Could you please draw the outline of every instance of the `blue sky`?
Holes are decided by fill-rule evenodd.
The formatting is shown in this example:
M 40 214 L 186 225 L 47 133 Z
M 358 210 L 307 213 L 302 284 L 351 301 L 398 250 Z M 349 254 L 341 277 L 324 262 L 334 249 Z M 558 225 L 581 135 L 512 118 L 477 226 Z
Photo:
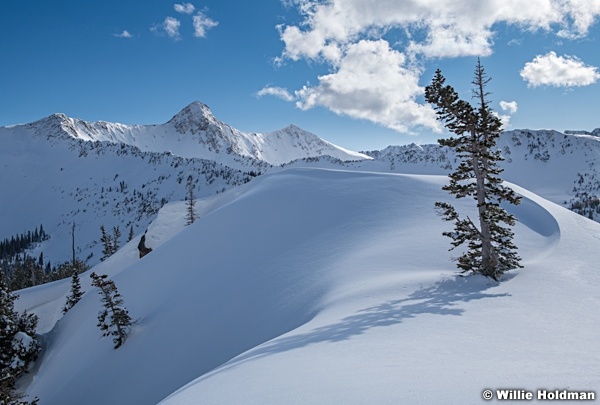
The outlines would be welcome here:
M 269 132 L 293 123 L 343 147 L 358 150 L 380 149 L 390 144 L 431 143 L 443 135 L 430 107 L 424 104 L 422 93 L 437 68 L 441 68 L 449 83 L 468 100 L 473 71 L 478 56 L 492 80 L 489 86 L 494 109 L 505 119 L 505 128 L 593 129 L 600 126 L 600 51 L 600 0 L 460 0 L 432 2 L 428 0 L 260 0 L 151 1 L 129 0 L 29 2 L 21 0 L 0 1 L 0 126 L 31 122 L 57 112 L 91 121 L 101 120 L 131 124 L 156 124 L 165 122 L 195 99 L 206 103 L 220 120 L 246 132 Z

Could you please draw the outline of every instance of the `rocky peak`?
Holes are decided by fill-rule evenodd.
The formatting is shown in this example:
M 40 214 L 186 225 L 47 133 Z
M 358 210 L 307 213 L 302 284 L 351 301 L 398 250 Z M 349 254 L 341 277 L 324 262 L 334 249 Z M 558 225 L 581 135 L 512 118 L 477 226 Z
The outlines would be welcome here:
M 186 106 L 167 123 L 172 125 L 181 133 L 185 133 L 189 131 L 193 133 L 201 131 L 206 131 L 210 125 L 218 122 L 209 107 L 201 102 L 196 101 Z

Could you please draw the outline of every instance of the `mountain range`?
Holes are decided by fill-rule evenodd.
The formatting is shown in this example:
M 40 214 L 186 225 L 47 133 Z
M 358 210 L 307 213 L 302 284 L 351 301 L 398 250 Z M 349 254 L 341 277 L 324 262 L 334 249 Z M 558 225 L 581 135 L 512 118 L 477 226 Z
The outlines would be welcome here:
M 128 125 L 104 122 L 88 122 L 58 113 L 29 124 L 0 128 L 1 185 L 5 191 L 0 197 L 0 204 L 5 208 L 0 215 L 4 238 L 31 230 L 42 224 L 51 237 L 33 253 L 44 252 L 45 258 L 55 264 L 70 258 L 70 245 L 63 242 L 70 238 L 71 226 L 76 223 L 78 256 L 95 265 L 100 257 L 100 226 L 110 229 L 120 225 L 122 233 L 132 226 L 135 233 L 143 232 L 165 203 L 185 199 L 187 177 L 192 175 L 197 197 L 206 197 L 247 182 L 257 175 L 292 167 L 321 167 L 397 173 L 446 174 L 458 163 L 451 150 L 434 145 L 415 145 L 391 146 L 380 151 L 356 152 L 339 147 L 293 125 L 270 133 L 244 133 L 218 120 L 204 103 L 192 102 L 163 125 Z M 600 174 L 597 169 L 600 150 L 599 128 L 593 131 L 512 130 L 503 132 L 498 144 L 505 157 L 503 177 L 592 219 L 599 219 Z
M 185 198 L 187 176 L 192 176 L 197 197 L 209 196 L 245 182 L 274 166 L 302 158 L 328 155 L 344 160 L 369 158 L 362 154 L 345 150 L 293 125 L 267 134 L 241 132 L 216 119 L 206 105 L 195 101 L 162 125 L 127 125 L 103 122 L 92 123 L 56 114 L 29 124 L 0 128 L 0 154 L 2 169 L 0 180 L 4 191 L 0 197 L 0 204 L 4 209 L 0 217 L 5 238 L 43 225 L 51 236 L 35 253 L 44 251 L 46 258 L 55 264 L 69 257 L 70 247 L 63 242 L 69 238 L 71 224 L 76 223 L 78 255 L 92 263 L 97 263 L 99 256 L 100 225 L 110 229 L 119 225 L 123 234 L 132 226 L 136 232 L 143 231 L 166 202 Z
M 187 106 L 166 123 L 161 125 L 128 125 L 105 122 L 90 123 L 79 119 L 70 118 L 63 114 L 55 114 L 30 125 L 37 133 L 41 132 L 57 138 L 130 145 L 136 147 L 143 152 L 171 153 L 180 157 L 214 160 L 232 167 L 248 165 L 248 158 L 274 165 L 280 165 L 299 158 L 327 155 L 343 160 L 364 159 L 365 155 L 343 149 L 293 125 L 268 133 L 244 133 L 218 120 L 204 103 L 194 102 Z

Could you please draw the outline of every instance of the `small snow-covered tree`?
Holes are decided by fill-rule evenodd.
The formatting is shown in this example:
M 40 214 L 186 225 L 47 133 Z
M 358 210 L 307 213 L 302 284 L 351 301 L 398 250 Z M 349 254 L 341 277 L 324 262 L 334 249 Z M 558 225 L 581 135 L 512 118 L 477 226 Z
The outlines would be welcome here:
M 100 228 L 101 232 L 101 236 L 100 241 L 101 242 L 103 247 L 102 254 L 103 255 L 100 260 L 103 261 L 107 258 L 111 256 L 113 252 L 112 246 L 112 240 L 111 236 L 107 233 L 105 228 L 102 224 Z
M 38 319 L 36 315 L 24 312 L 20 314 L 14 310 L 14 302 L 18 296 L 10 292 L 5 282 L 2 272 L 0 272 L 0 404 L 24 404 L 28 403 L 20 400 L 24 396 L 15 391 L 15 383 L 18 378 L 28 371 L 29 366 L 36 359 L 41 347 L 35 335 Z
M 84 292 L 82 290 L 80 281 L 79 274 L 76 268 L 74 267 L 71 280 L 71 294 L 67 297 L 67 301 L 62 311 L 64 313 L 68 312 L 73 306 L 77 304 L 83 295 Z
M 454 207 L 446 202 L 437 202 L 436 207 L 440 210 L 446 221 L 454 221 L 454 231 L 443 233 L 452 239 L 453 249 L 466 243 L 469 249 L 457 259 L 457 266 L 465 271 L 472 271 L 497 280 L 506 271 L 520 266 L 513 239 L 514 235 L 510 227 L 515 224 L 516 218 L 501 207 L 501 203 L 520 204 L 520 197 L 511 189 L 503 185 L 499 175 L 503 170 L 496 164 L 504 159 L 496 146 L 496 142 L 501 132 L 502 124 L 497 115 L 491 110 L 488 99 L 489 93 L 484 90 L 490 80 L 486 75 L 480 61 L 478 61 L 473 82 L 474 88 L 474 97 L 478 103 L 477 108 L 460 99 L 454 88 L 445 84 L 445 79 L 438 68 L 431 84 L 425 88 L 425 96 L 428 102 L 434 106 L 439 120 L 444 122 L 446 127 L 458 136 L 439 140 L 440 145 L 453 148 L 461 161 L 457 169 L 449 175 L 450 183 L 442 188 L 458 198 L 471 197 L 475 199 L 478 215 L 478 224 L 468 217 L 461 218 Z
M 195 207 L 196 197 L 195 199 L 194 186 L 193 178 L 190 174 L 187 179 L 187 183 L 186 204 L 187 209 L 186 220 L 187 220 L 186 224 L 189 225 L 195 222 L 196 218 Z
M 114 336 L 113 341 L 115 349 L 119 348 L 125 341 L 130 331 L 133 322 L 127 311 L 123 305 L 123 300 L 120 295 L 114 282 L 107 279 L 107 275 L 99 275 L 94 272 L 90 276 L 92 279 L 92 286 L 98 287 L 101 296 L 104 309 L 100 310 L 98 316 L 98 326 L 103 333 L 103 336 Z

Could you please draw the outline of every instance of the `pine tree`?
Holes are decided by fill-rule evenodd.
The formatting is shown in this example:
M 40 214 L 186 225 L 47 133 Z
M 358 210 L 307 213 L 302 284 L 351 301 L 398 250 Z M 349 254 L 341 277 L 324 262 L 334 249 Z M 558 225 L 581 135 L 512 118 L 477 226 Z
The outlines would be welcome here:
M 113 226 L 113 231 L 112 244 L 111 255 L 117 252 L 120 246 L 119 245 L 119 239 L 121 236 L 121 232 L 119 228 L 119 226 L 115 226 L 114 228 Z
M 103 261 L 118 251 L 119 247 L 119 239 L 121 236 L 121 232 L 119 226 L 115 226 L 112 231 L 112 235 L 107 233 L 105 228 L 102 224 L 100 228 L 101 230 L 101 241 L 103 248 L 102 253 L 103 255 L 100 260 Z
M 36 315 L 24 312 L 20 314 L 14 310 L 14 302 L 18 296 L 9 292 L 2 273 L 0 271 L 0 404 L 27 404 L 19 400 L 24 396 L 15 391 L 15 383 L 18 378 L 28 371 L 29 366 L 36 359 L 41 346 L 35 336 L 35 331 L 38 319 Z
M 100 228 L 101 230 L 101 238 L 100 240 L 103 246 L 102 255 L 103 255 L 100 259 L 101 261 L 105 261 L 104 260 L 112 255 L 112 239 L 110 235 L 108 235 L 103 225 L 102 224 Z
M 186 217 L 187 223 L 185 224 L 189 225 L 195 222 L 196 218 L 195 208 L 194 208 L 196 200 L 195 199 L 194 188 L 193 177 L 190 175 L 187 180 L 187 192 L 186 197 L 187 213 Z
M 84 292 L 82 290 L 80 281 L 79 274 L 76 268 L 73 268 L 71 283 L 71 294 L 67 297 L 67 301 L 64 308 L 62 309 L 63 314 L 69 311 L 73 306 L 77 304 L 83 295 Z
M 133 225 L 131 225 L 129 230 L 127 242 L 131 241 L 134 237 L 135 236 L 134 234 L 134 230 Z
M 457 266 L 465 271 L 471 271 L 497 280 L 506 271 L 520 266 L 513 239 L 514 234 L 510 228 L 515 224 L 516 218 L 501 207 L 501 203 L 520 204 L 520 198 L 513 190 L 503 185 L 500 176 L 502 169 L 496 164 L 503 160 L 500 151 L 495 146 L 502 129 L 502 123 L 490 108 L 488 99 L 489 93 L 484 90 L 489 80 L 479 60 L 478 61 L 473 82 L 474 88 L 474 97 L 478 103 L 477 108 L 462 100 L 451 86 L 445 84 L 445 79 L 438 68 L 431 84 L 425 88 L 426 100 L 433 105 L 440 121 L 458 137 L 438 140 L 440 145 L 453 148 L 461 161 L 455 172 L 449 175 L 450 183 L 442 188 L 458 198 L 471 197 L 477 201 L 478 225 L 468 217 L 462 219 L 454 207 L 446 202 L 437 202 L 436 206 L 441 212 L 445 220 L 454 222 L 454 231 L 443 233 L 452 239 L 452 250 L 466 243 L 468 249 L 457 260 Z
M 115 283 L 111 280 L 107 280 L 107 275 L 99 275 L 94 272 L 90 276 L 92 279 L 92 285 L 100 289 L 99 293 L 101 296 L 104 309 L 100 310 L 98 316 L 98 326 L 103 333 L 103 336 L 114 336 L 113 341 L 115 349 L 119 348 L 125 341 L 130 331 L 133 322 L 130 317 L 127 310 L 123 307 L 123 300 L 117 290 Z

